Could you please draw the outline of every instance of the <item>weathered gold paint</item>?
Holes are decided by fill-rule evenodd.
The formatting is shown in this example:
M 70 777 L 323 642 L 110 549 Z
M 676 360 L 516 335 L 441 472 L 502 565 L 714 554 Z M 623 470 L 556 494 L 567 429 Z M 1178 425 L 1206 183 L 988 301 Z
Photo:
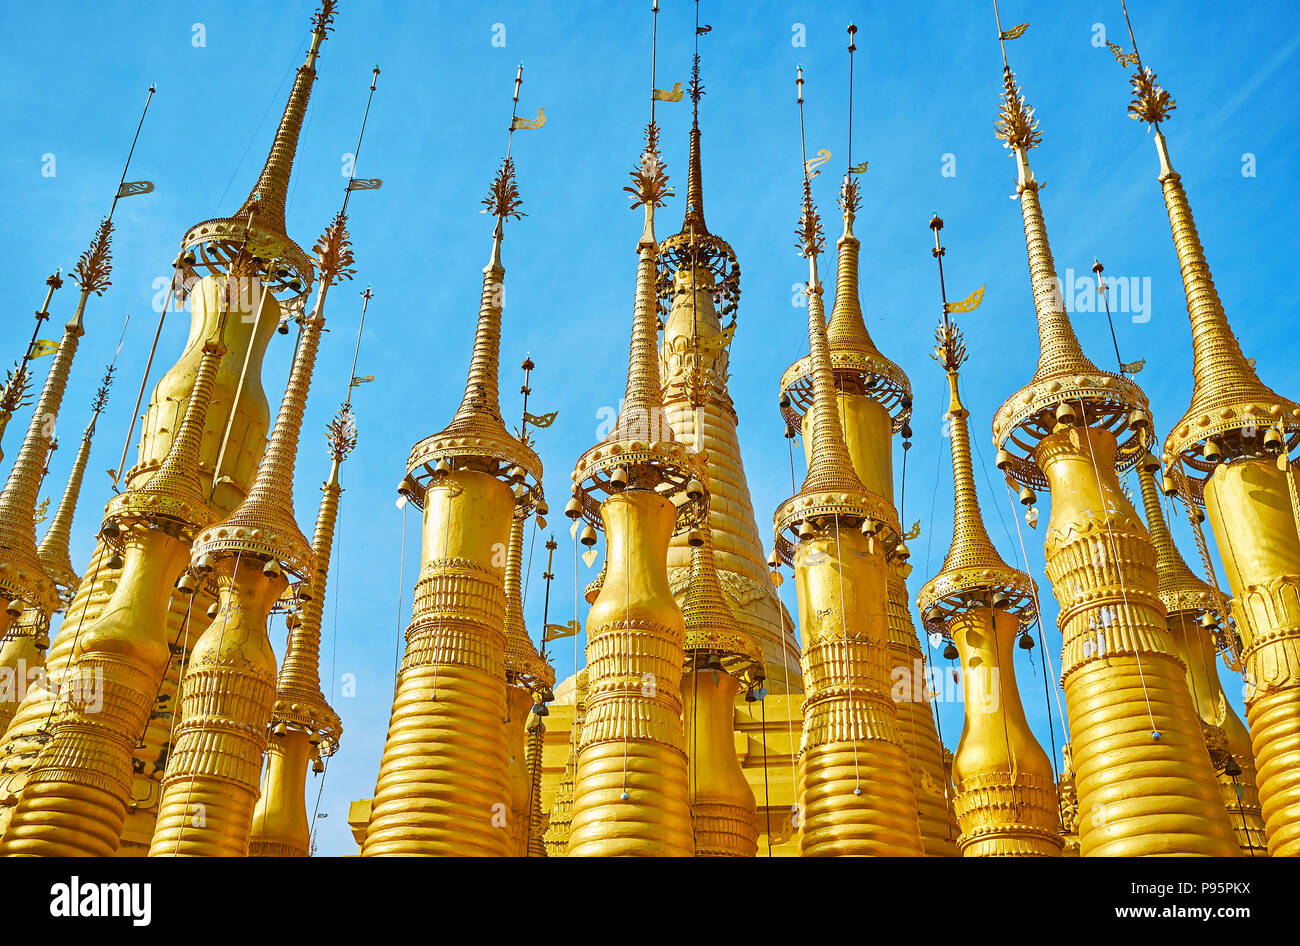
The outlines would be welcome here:
M 1232 609 L 1242 638 L 1247 717 L 1254 751 L 1258 792 L 1271 856 L 1300 856 L 1300 544 L 1285 477 L 1295 477 L 1294 466 L 1286 473 L 1277 470 L 1273 459 L 1264 458 L 1219 465 L 1204 487 L 1206 509 L 1233 593 Z

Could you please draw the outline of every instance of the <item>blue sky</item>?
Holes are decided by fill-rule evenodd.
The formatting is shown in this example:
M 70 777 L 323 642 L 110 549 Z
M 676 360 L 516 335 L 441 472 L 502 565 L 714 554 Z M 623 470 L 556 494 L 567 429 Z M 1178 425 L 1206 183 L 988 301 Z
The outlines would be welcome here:
M 356 394 L 361 443 L 343 470 L 343 509 L 329 589 L 322 673 L 346 731 L 324 783 L 318 851 L 350 854 L 347 802 L 372 793 L 390 710 L 395 651 L 418 561 L 418 520 L 408 519 L 405 579 L 400 583 L 402 516 L 392 502 L 410 444 L 445 425 L 461 396 L 492 224 L 478 206 L 504 149 L 515 65 L 525 63 L 522 115 L 546 107 L 547 127 L 518 136 L 514 150 L 526 217 L 507 226 L 503 410 L 518 415 L 518 362 L 533 354 L 533 412 L 559 410 L 557 423 L 537 436 L 559 541 L 551 619 L 573 617 L 573 555 L 561 509 L 572 464 L 623 391 L 640 215 L 628 212 L 623 186 L 642 145 L 650 48 L 648 4 L 344 2 L 323 55 L 287 206 L 290 235 L 309 247 L 337 209 L 374 64 L 383 70 L 356 174 L 386 181 L 350 207 L 359 279 L 332 294 L 295 486 L 299 522 L 310 530 L 327 462 L 321 431 L 344 394 L 364 285 L 375 288 L 357 372 L 377 377 Z M 990 532 L 1008 561 L 1019 561 L 1011 506 L 992 462 L 988 423 L 996 407 L 1031 376 L 1037 347 L 1013 164 L 993 134 L 1001 70 L 990 5 L 944 0 L 926 4 L 706 2 L 702 11 L 704 169 L 707 220 L 739 253 L 743 293 L 731 362 L 742 449 L 761 533 L 791 485 L 777 402 L 779 374 L 807 349 L 805 312 L 791 303 L 806 270 L 793 249 L 800 180 L 793 70 L 805 66 L 808 148 L 835 154 L 814 186 L 833 246 L 835 185 L 845 160 L 848 20 L 858 22 L 853 161 L 870 161 L 860 216 L 863 309 L 877 345 L 910 373 L 915 393 L 915 445 L 907 462 L 905 520 L 920 520 L 911 593 L 940 566 L 952 530 L 948 446 L 941 433 L 946 383 L 929 355 L 939 302 L 928 217 L 943 214 L 950 296 L 988 285 L 981 309 L 963 319 L 971 358 L 962 378 L 984 467 L 976 474 Z M 64 440 L 45 490 L 58 499 L 95 386 L 131 312 L 114 395 L 100 425 L 73 537 L 73 562 L 86 562 L 121 448 L 155 324 L 153 280 L 169 274 L 179 238 L 193 222 L 234 211 L 254 182 L 306 42 L 310 3 L 195 2 L 161 6 L 142 17 L 136 5 L 50 2 L 7 9 L 0 195 L 6 214 L 6 361 L 20 356 L 49 271 L 72 267 L 109 205 L 149 82 L 159 84 L 128 178 L 154 180 L 158 190 L 119 205 L 112 288 L 92 305 L 58 428 Z M 1265 382 L 1294 396 L 1296 302 L 1280 280 L 1295 259 L 1294 194 L 1300 167 L 1292 92 L 1300 79 L 1300 10 L 1285 2 L 1160 4 L 1132 4 L 1142 55 L 1179 103 L 1164 131 L 1188 192 L 1227 313 Z M 1124 360 L 1148 359 L 1141 377 L 1161 434 L 1188 405 L 1191 383 L 1188 321 L 1149 134 L 1126 116 L 1127 78 L 1097 37 L 1128 45 L 1118 0 L 1040 4 L 1006 0 L 1002 23 L 1032 23 L 1007 52 L 1042 125 L 1044 143 L 1032 154 L 1059 271 L 1086 275 L 1094 257 L 1146 290 L 1143 313 L 1117 315 L 1115 326 Z M 658 86 L 689 79 L 693 7 L 683 0 L 661 2 Z M 675 232 L 683 210 L 689 102 L 659 106 L 666 161 L 679 193 L 660 214 L 659 237 Z M 1049 740 L 1038 655 L 1017 669 L 1028 713 L 1045 747 Z M 1101 366 L 1114 364 L 1105 316 L 1083 311 L 1073 321 L 1087 351 Z M 1025 532 L 1031 570 L 1042 586 L 1053 666 L 1060 653 L 1054 606 L 1042 571 L 1042 530 Z M 292 337 L 275 336 L 262 381 L 274 403 L 286 377 Z M 189 316 L 167 316 L 155 379 L 182 349 Z M 542 535 L 531 567 L 528 626 L 541 628 Z M 940 705 L 945 742 L 955 747 L 962 706 Z M 71 285 L 55 296 L 56 327 L 76 303 Z M 11 459 L 29 415 L 21 413 L 5 438 Z M 1186 523 L 1174 527 L 1186 558 L 1198 567 Z M 343 673 L 356 675 L 356 698 L 337 695 Z M 573 670 L 570 649 L 559 648 L 559 676 Z M 793 581 L 782 589 L 793 612 Z

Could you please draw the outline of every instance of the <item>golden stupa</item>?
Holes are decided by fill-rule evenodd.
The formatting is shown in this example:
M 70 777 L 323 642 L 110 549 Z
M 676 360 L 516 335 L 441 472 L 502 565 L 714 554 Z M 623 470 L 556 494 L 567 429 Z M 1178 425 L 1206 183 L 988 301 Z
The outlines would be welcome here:
M 518 334 L 505 302 L 506 225 L 523 218 L 514 133 L 543 126 L 519 113 L 524 67 L 517 68 L 504 158 L 494 173 L 482 210 L 492 220 L 461 401 L 449 421 L 415 412 L 425 432 L 408 452 L 397 504 L 420 511 L 420 552 L 371 798 L 356 799 L 347 814 L 360 856 L 1300 856 L 1300 407 L 1260 381 L 1228 324 L 1163 130 L 1175 103 L 1133 51 L 1114 55 L 1134 68 L 1133 116 L 1153 129 L 1164 197 L 1190 316 L 1194 361 L 1191 403 L 1160 446 L 1144 389 L 1126 364 L 1099 369 L 1080 344 L 1062 295 L 1030 153 L 1043 133 L 1006 56 L 1006 43 L 1026 31 L 998 23 L 1003 91 L 995 130 L 1015 164 L 1039 358 L 1001 405 L 974 405 L 964 381 L 968 338 L 951 316 L 978 307 L 982 291 L 954 304 L 945 285 L 940 218 L 930 224 L 943 304 L 933 352 L 947 382 L 942 456 L 951 458 L 953 531 L 941 566 L 921 584 L 913 612 L 906 519 L 893 437 L 913 447 L 913 382 L 866 328 L 866 164 L 853 164 L 853 25 L 848 27 L 848 159 L 838 185 L 841 224 L 829 318 L 817 168 L 808 157 L 804 67 L 795 84 L 802 161 L 796 241 L 806 343 L 779 377 L 770 378 L 791 455 L 790 492 L 773 510 L 755 510 L 740 447 L 735 360 L 741 261 L 704 217 L 701 24 L 697 2 L 690 84 L 656 89 L 659 0 L 651 0 L 649 121 L 626 188 L 629 307 L 607 321 L 630 333 L 624 392 L 612 429 L 584 442 L 562 505 L 575 564 L 574 596 L 588 603 L 585 620 L 551 624 L 555 550 L 546 536 L 540 625 L 526 617 L 533 539 L 542 538 L 549 512 L 536 433 L 556 419 L 528 413 L 532 356 L 523 361 L 523 421 L 507 423 L 500 392 L 501 348 Z M 189 309 L 189 339 L 155 384 L 141 422 L 134 464 L 116 471 L 88 561 L 70 546 L 114 367 L 110 365 L 43 538 L 35 535 L 62 403 L 83 337 L 97 328 L 90 297 L 103 294 L 111 273 L 112 210 L 71 272 L 46 278 L 35 334 L 0 390 L 0 441 L 17 413 L 32 407 L 0 494 L 0 683 L 39 670 L 30 688 L 0 686 L 0 855 L 265 857 L 314 855 L 318 815 L 309 774 L 350 763 L 340 753 L 346 711 L 321 668 L 326 586 L 363 567 L 338 555 L 344 464 L 358 446 L 354 354 L 347 397 L 326 428 L 327 462 L 312 532 L 294 510 L 294 473 L 320 460 L 301 448 L 332 289 L 356 272 L 347 207 L 354 192 L 380 186 L 348 171 L 343 205 L 308 252 L 285 223 L 292 171 L 336 1 L 321 0 L 256 186 L 232 215 L 203 220 L 183 233 L 166 305 Z M 985 526 L 970 409 L 991 410 L 996 463 L 1036 526 L 1038 493 L 1050 496 L 1043 582 L 1021 557 L 1004 559 Z M 683 218 L 678 231 L 660 240 L 662 213 L 673 198 L 657 108 L 690 95 Z M 1065 741 L 1049 746 L 1032 729 L 1016 662 L 1037 646 Z M 924 639 L 953 661 L 964 717 L 959 743 L 945 748 Z M 66 277 L 81 291 L 58 341 L 36 338 Z M 277 334 L 290 366 L 273 419 L 262 361 Z M 1059 605 L 1059 681 L 1049 681 L 1044 597 Z M 557 682 L 553 641 L 573 637 L 574 667 Z M 1184 559 L 1174 540 L 1177 513 L 1195 536 L 1197 560 Z M 1230 706 L 1235 672 L 1246 681 L 1245 723 Z M 1202 523 L 1207 518 L 1228 584 L 1221 590 Z M 124 183 L 113 200 L 150 192 L 150 182 Z M 38 395 L 31 365 L 52 354 Z M 597 577 L 580 592 L 578 560 Z

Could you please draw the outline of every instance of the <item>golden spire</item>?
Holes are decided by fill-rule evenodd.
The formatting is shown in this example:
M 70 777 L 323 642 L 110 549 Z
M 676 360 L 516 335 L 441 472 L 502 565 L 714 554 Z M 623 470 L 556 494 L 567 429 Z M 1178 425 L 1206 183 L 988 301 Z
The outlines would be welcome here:
M 293 480 L 302 422 L 325 320 L 325 302 L 331 285 L 343 279 L 351 279 L 355 269 L 346 216 L 340 211 L 318 240 L 313 250 L 320 273 L 320 285 L 312 312 L 301 319 L 298 345 L 276 421 L 249 492 L 241 503 L 225 520 L 195 539 L 193 558 L 220 551 L 230 555 L 240 551 L 263 556 L 281 564 L 298 577 L 310 581 L 315 566 L 311 545 L 303 535 L 294 515 Z
M 743 680 L 747 675 L 750 685 L 758 682 L 753 673 L 762 674 L 763 660 L 762 650 L 752 635 L 740 625 L 726 601 L 718 576 L 711 529 L 702 529 L 697 533 L 698 543 L 692 549 L 689 579 L 682 607 L 686 629 L 683 648 L 689 663 L 693 658 L 709 654 L 720 655 L 726 671 Z
M 808 362 L 811 381 L 811 454 L 805 479 L 799 493 L 782 503 L 773 515 L 778 538 L 778 553 L 788 559 L 794 548 L 780 535 L 788 530 L 796 533 L 811 522 L 843 517 L 850 526 L 860 522 L 889 545 L 903 544 L 891 498 L 875 496 L 864 488 L 855 471 L 844 439 L 828 342 L 817 261 L 826 241 L 812 196 L 809 172 L 806 159 L 803 165 L 803 193 L 796 247 L 809 262 L 807 293 L 809 350 Z M 799 66 L 796 81 L 802 147 L 803 141 L 803 73 Z
M 1006 564 L 993 545 L 981 514 L 973 472 L 968 421 L 970 413 L 962 404 L 959 393 L 959 368 L 968 358 L 962 333 L 949 319 L 942 267 L 945 251 L 938 238 L 944 222 L 936 215 L 929 224 L 935 235 L 935 247 L 932 252 L 939 264 L 943 316 L 935 333 L 936 343 L 933 356 L 947 374 L 950 398 L 947 414 L 954 483 L 953 539 L 941 569 L 918 593 L 918 602 L 927 630 L 945 632 L 950 618 L 960 610 L 993 606 L 1011 610 L 1025 627 L 1034 620 L 1034 584 L 1027 574 Z
M 891 416 L 894 431 L 901 431 L 910 418 L 912 403 L 911 382 L 902 369 L 878 350 L 865 325 L 859 293 L 860 243 L 852 228 L 861 202 L 861 191 L 857 176 L 866 172 L 867 162 L 854 166 L 852 153 L 853 59 L 857 26 L 851 23 L 848 27 L 849 77 L 847 166 L 837 201 L 842 211 L 843 231 L 837 243 L 838 256 L 834 303 L 826 331 L 836 387 L 845 393 L 865 394 L 882 405 Z M 811 408 L 813 386 L 810 357 L 804 357 L 789 367 L 781 379 L 782 412 L 791 427 L 798 428 L 803 414 Z
M 296 625 L 292 628 L 286 653 L 277 679 L 276 702 L 272 723 L 284 722 L 309 729 L 321 737 L 320 754 L 330 756 L 337 746 L 342 727 L 337 714 L 329 705 L 320 685 L 319 654 L 328 575 L 342 489 L 339 480 L 340 466 L 357 443 L 356 419 L 350 405 L 344 404 L 327 426 L 327 440 L 331 457 L 330 473 L 321 488 L 322 494 L 311 545 L 316 564 L 310 595 L 304 603 Z
M 304 298 L 310 290 L 313 276 L 311 263 L 307 255 L 286 233 L 285 206 L 294 159 L 316 74 L 315 66 L 327 34 L 331 31 L 337 4 L 336 0 L 321 0 L 321 5 L 313 16 L 310 41 L 305 62 L 298 70 L 267 158 L 256 184 L 246 200 L 232 216 L 207 220 L 193 226 L 182 239 L 182 254 L 188 267 L 222 271 L 244 250 L 246 256 L 257 259 L 265 281 L 274 293 L 286 289 Z
M 1005 39 L 1018 37 L 1025 31 L 1019 26 L 1004 32 L 998 18 L 998 29 L 1004 63 L 1003 89 L 996 128 L 997 135 L 1016 158 L 1018 174 L 1016 194 L 1021 206 L 1040 348 L 1036 371 L 1030 382 L 1000 407 L 993 420 L 994 441 L 1000 447 L 998 467 L 1023 484 L 1046 487 L 1046 480 L 1031 458 L 1033 446 L 1056 427 L 1060 407 L 1087 415 L 1076 419 L 1085 426 L 1110 426 L 1121 443 L 1115 459 L 1118 468 L 1127 468 L 1142 450 L 1138 434 L 1149 425 L 1146 396 L 1135 383 L 1123 376 L 1101 370 L 1084 354 L 1065 309 L 1060 280 L 1057 275 L 1039 197 L 1040 186 L 1029 164 L 1028 151 L 1038 146 L 1042 138 L 1034 112 L 1020 88 L 1006 58 Z
M 658 246 L 654 229 L 654 213 L 673 194 L 659 148 L 659 130 L 654 117 L 654 95 L 652 91 L 650 117 L 644 133 L 646 145 L 637 164 L 630 173 L 632 185 L 623 187 L 631 196 L 631 209 L 643 208 L 643 230 L 637 246 L 638 260 L 626 389 L 619 415 L 609 435 L 578 458 L 573 474 L 574 494 L 565 511 L 570 518 L 585 517 L 593 530 L 605 527 L 599 513 L 600 500 L 591 493 L 616 493 L 627 487 L 655 490 L 663 497 L 675 500 L 685 493 L 685 501 L 678 503 L 677 532 L 693 527 L 707 516 L 707 495 L 697 475 L 705 458 L 679 442 L 664 410 L 657 351 L 658 330 L 657 269 Z M 652 90 L 654 86 L 655 62 L 652 39 Z M 657 29 L 657 0 L 652 8 Z M 686 246 L 687 259 L 691 259 L 691 248 Z
M 507 683 L 512 686 L 521 686 L 544 694 L 555 684 L 555 671 L 539 654 L 528 635 L 523 612 L 522 590 L 523 540 L 525 528 L 530 512 L 526 505 L 518 505 L 512 520 L 504 583 L 505 601 L 504 629 L 506 638 L 505 659 Z
M 1167 464 L 1179 458 L 1203 476 L 1212 471 L 1215 464 L 1202 458 L 1207 440 L 1227 435 L 1217 446 L 1226 458 L 1237 452 L 1256 452 L 1269 425 L 1279 424 L 1286 433 L 1300 431 L 1300 405 L 1274 392 L 1258 378 L 1252 362 L 1245 357 L 1220 300 L 1180 175 L 1173 169 L 1161 124 L 1177 106 L 1172 96 L 1157 83 L 1155 71 L 1143 67 L 1129 23 L 1133 52 L 1129 60 L 1137 67 L 1129 79 L 1134 96 L 1128 107 L 1129 116 L 1151 126 L 1160 163 L 1159 176 L 1183 281 L 1192 337 L 1194 386 L 1191 401 L 1183 416 L 1171 428 L 1163 447 Z
M 106 404 L 114 370 L 110 364 L 92 402 L 92 415 L 86 427 L 59 505 L 47 531 L 38 548 L 38 554 L 46 573 L 57 585 L 65 601 L 69 601 L 81 582 L 71 562 L 69 546 L 70 533 L 98 419 Z
M 1170 615 L 1191 611 L 1202 613 L 1220 611 L 1217 597 L 1210 585 L 1195 575 L 1185 561 L 1174 542 L 1161 507 L 1161 496 L 1154 476 L 1160 464 L 1149 454 L 1138 466 L 1138 472 L 1149 535 L 1157 554 L 1156 565 L 1159 597 Z
M 541 462 L 531 447 L 508 432 L 501 414 L 498 389 L 505 272 L 501 257 L 505 220 L 525 217 L 515 175 L 515 167 L 508 142 L 507 152 L 482 203 L 495 220 L 489 262 L 484 268 L 479 312 L 467 380 L 462 400 L 451 422 L 443 430 L 415 444 L 407 461 L 408 479 L 413 483 L 428 484 L 434 464 L 463 464 L 521 484 L 530 480 L 529 491 L 540 495 Z M 520 123 L 516 116 L 522 73 L 521 65 L 516 76 L 509 142 Z M 407 491 L 421 505 L 422 489 Z
M 90 246 L 80 257 L 73 273 L 82 291 L 74 313 L 67 323 L 25 436 L 0 497 L 0 569 L 0 597 L 8 603 L 20 599 L 49 613 L 56 609 L 58 601 L 55 586 L 45 574 L 36 549 L 34 512 L 54 426 L 61 406 L 73 360 L 84 332 L 83 317 L 86 304 L 90 294 L 101 295 L 110 284 L 112 222 L 106 218 L 101 223 Z

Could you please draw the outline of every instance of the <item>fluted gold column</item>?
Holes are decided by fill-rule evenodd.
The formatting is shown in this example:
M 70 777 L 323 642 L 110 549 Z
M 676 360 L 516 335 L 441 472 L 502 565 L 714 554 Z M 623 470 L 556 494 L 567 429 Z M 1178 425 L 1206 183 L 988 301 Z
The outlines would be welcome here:
M 507 485 L 484 473 L 457 469 L 432 482 L 425 499 L 422 565 L 383 758 L 377 781 L 372 817 L 362 854 L 505 855 L 509 854 L 507 777 L 506 692 L 504 668 L 504 598 L 500 557 L 507 544 L 513 498 Z
M 1115 476 L 1115 437 L 1105 429 L 1073 427 L 1047 435 L 1035 449 L 1035 460 L 1046 476 L 1053 496 L 1046 537 L 1046 569 L 1061 607 L 1059 622 L 1063 637 L 1062 674 L 1078 794 L 1080 842 L 1083 856 L 1125 856 L 1167 854 L 1226 856 L 1239 853 L 1219 792 L 1200 726 L 1157 592 L 1156 554 L 1145 529 Z M 1134 780 L 1140 778 L 1141 794 L 1134 792 Z
M 218 364 L 225 350 L 218 337 L 207 342 L 185 415 L 166 458 L 143 487 L 119 495 L 109 504 L 102 534 L 121 537 L 123 566 L 119 581 L 95 622 L 78 630 L 69 666 L 62 679 L 50 737 L 36 757 L 0 846 L 1 853 L 45 856 L 112 855 L 119 844 L 131 789 L 133 751 L 141 736 L 170 655 L 165 630 L 168 603 L 187 556 L 190 535 L 209 518 L 197 475 L 199 445 Z
M 846 446 L 858 479 L 869 492 L 892 501 L 895 494 L 891 437 L 898 431 L 910 437 L 911 385 L 905 372 L 880 352 L 866 328 L 859 291 L 860 243 L 853 229 L 861 198 L 859 182 L 849 173 L 842 184 L 839 197 L 844 229 L 837 242 L 838 255 L 834 303 L 826 329 L 836 393 L 836 403 Z M 908 680 L 908 685 L 895 689 L 906 697 L 896 701 L 898 735 L 906 753 L 917 796 L 922 834 L 927 856 L 957 856 L 955 822 L 951 807 L 950 788 L 942 767 L 942 748 L 928 697 L 928 688 L 909 682 L 924 678 L 924 657 L 912 622 L 904 572 L 911 569 L 901 561 L 890 564 L 887 588 L 891 680 Z M 799 423 L 806 457 L 810 464 L 813 451 L 811 358 L 806 356 L 790 366 L 782 377 L 783 411 L 788 423 Z

